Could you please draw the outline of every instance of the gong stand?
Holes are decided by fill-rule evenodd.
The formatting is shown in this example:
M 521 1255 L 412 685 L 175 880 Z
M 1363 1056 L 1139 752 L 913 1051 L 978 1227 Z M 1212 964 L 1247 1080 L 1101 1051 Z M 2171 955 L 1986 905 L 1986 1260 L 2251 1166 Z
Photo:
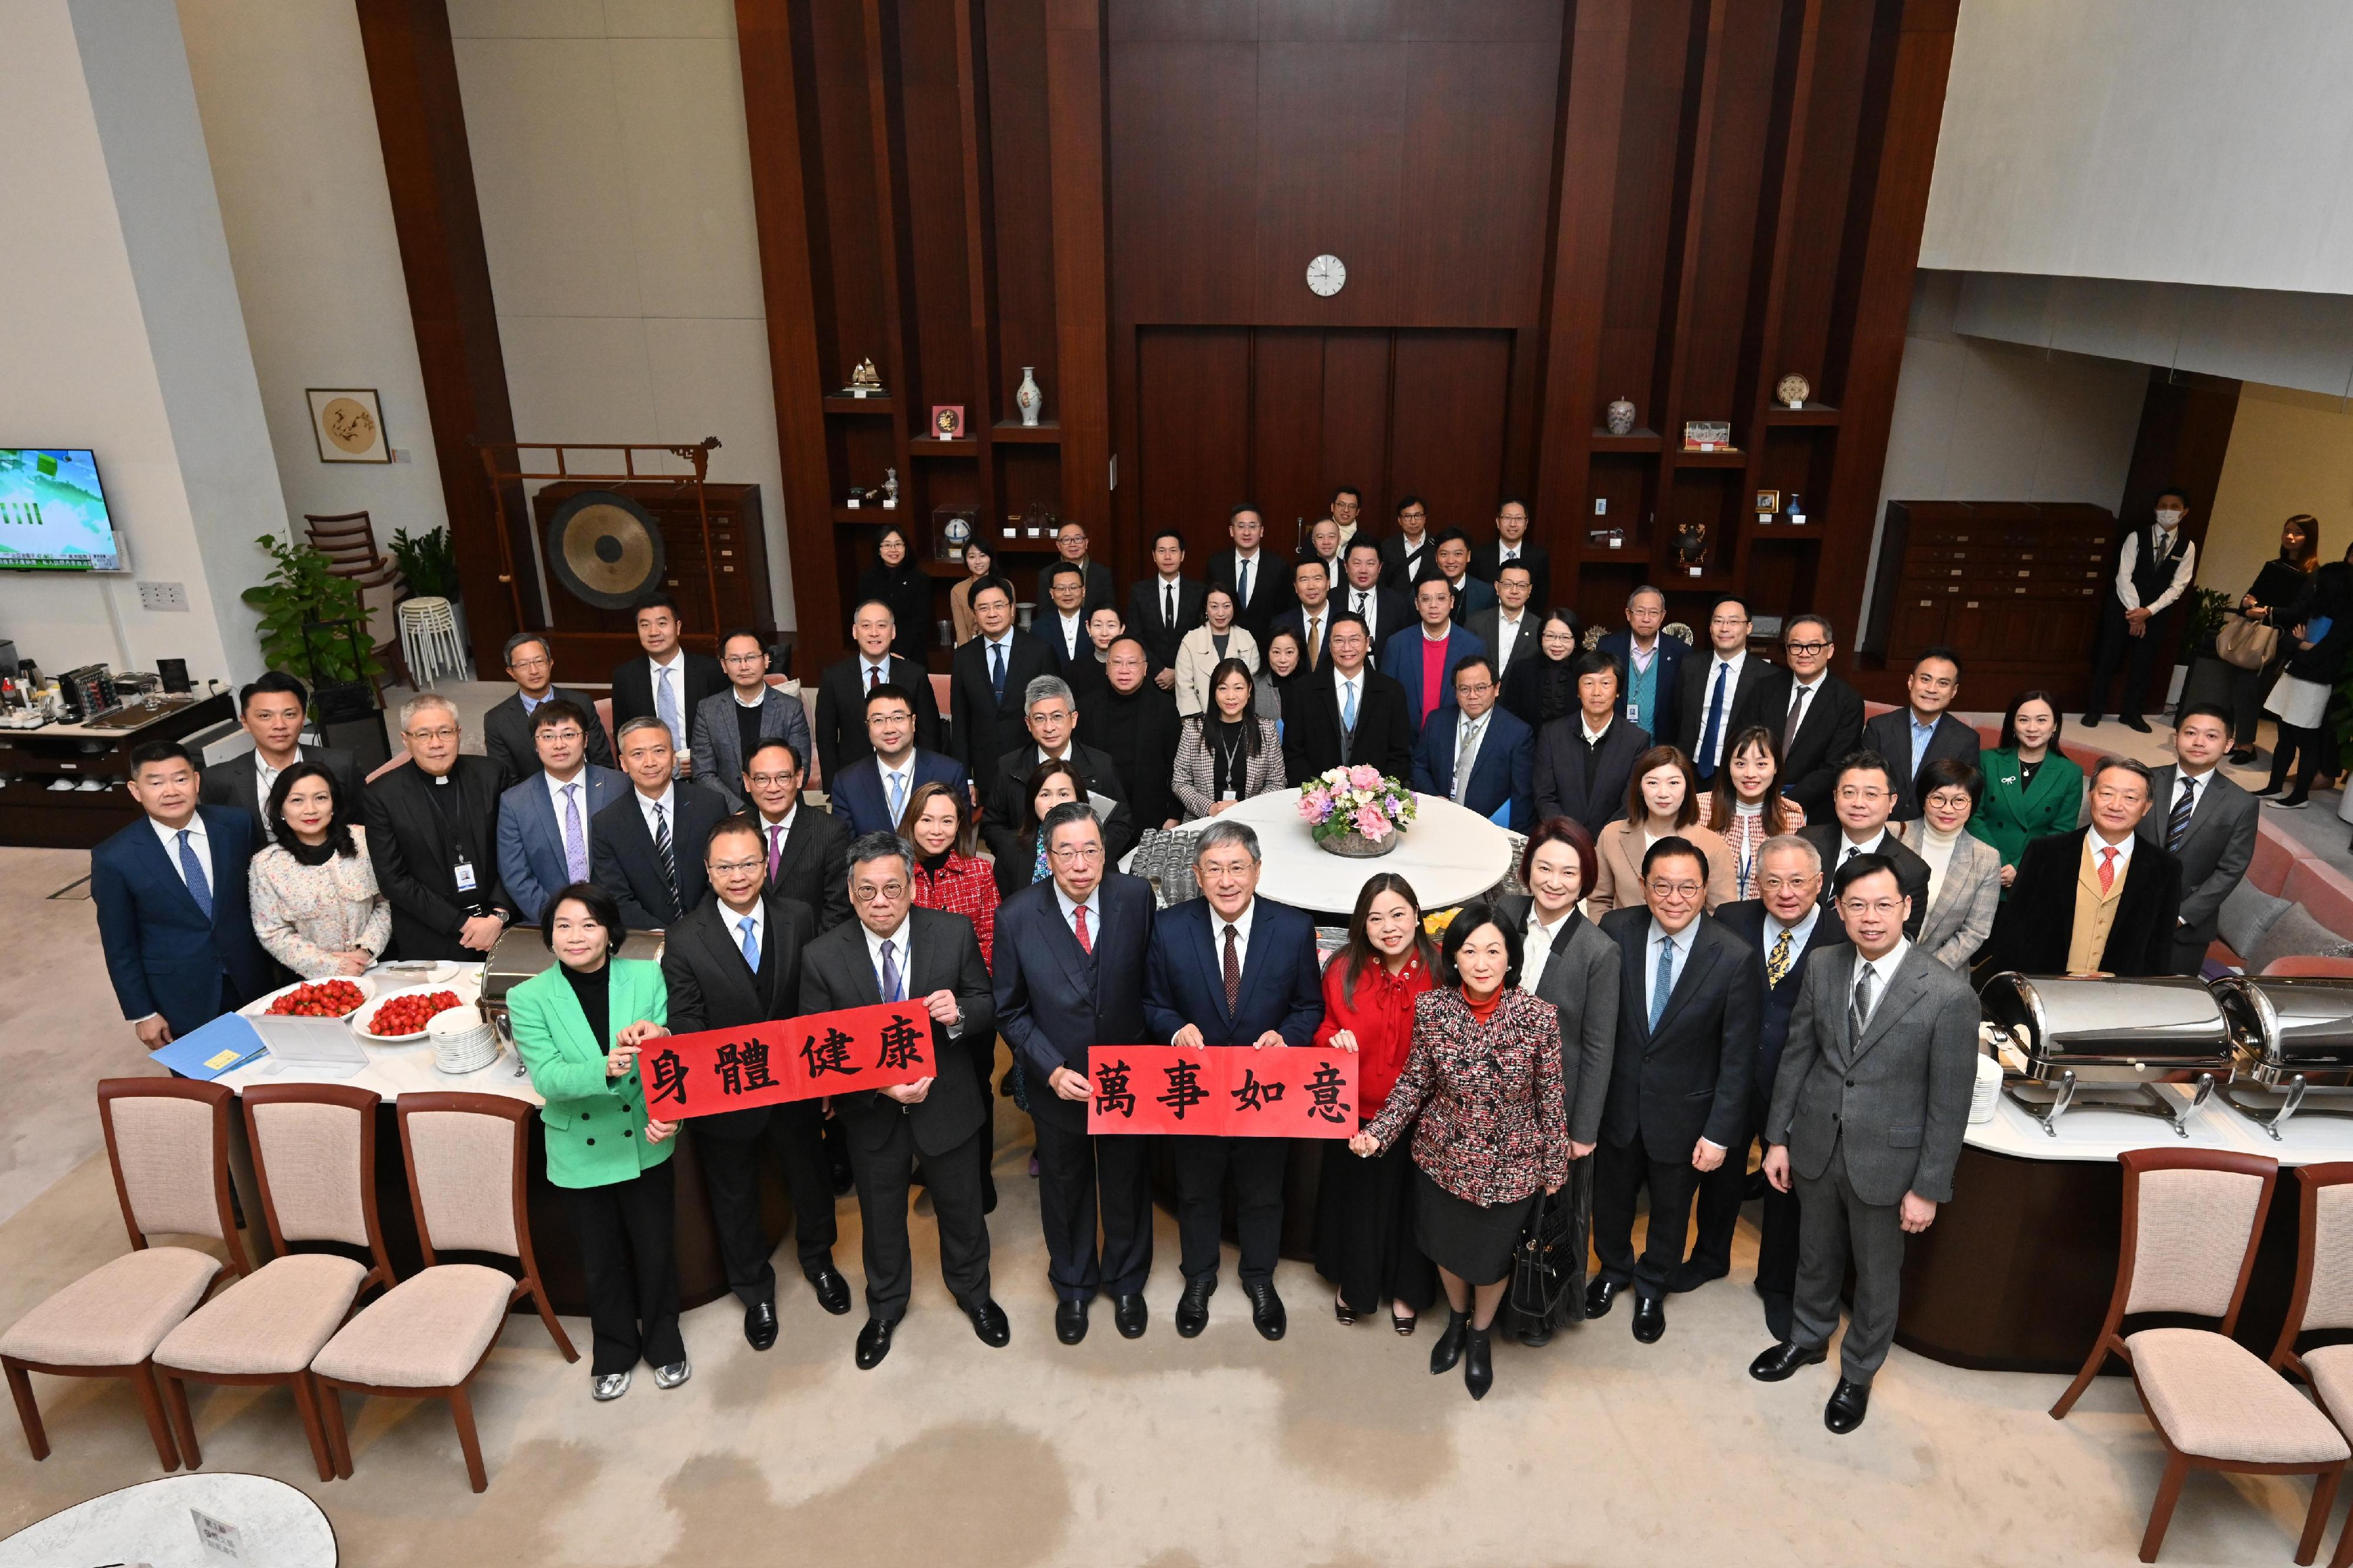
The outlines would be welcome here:
M 704 489 L 710 454 L 722 446 L 715 436 L 696 444 L 482 443 L 477 445 L 493 491 L 501 570 L 500 579 L 508 590 L 517 628 L 553 632 L 553 626 L 533 626 L 526 617 L 512 544 L 506 501 L 508 481 L 533 480 L 649 484 L 666 482 L 693 490 L 705 562 L 712 560 L 711 527 Z M 648 461 L 669 457 L 690 464 L 692 472 L 683 475 L 638 469 L 641 453 Z M 622 455 L 622 469 L 574 468 L 572 454 L 591 454 L 607 463 L 614 452 Z M 721 626 L 721 611 L 715 575 L 705 573 L 711 626 Z M 552 454 L 553 468 L 544 467 L 543 454 Z

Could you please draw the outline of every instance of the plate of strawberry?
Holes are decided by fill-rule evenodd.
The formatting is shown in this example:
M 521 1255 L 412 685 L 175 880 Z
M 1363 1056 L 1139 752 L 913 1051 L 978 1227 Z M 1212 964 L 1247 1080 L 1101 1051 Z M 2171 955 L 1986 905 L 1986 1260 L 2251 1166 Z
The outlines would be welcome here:
M 294 983 L 269 994 L 240 1010 L 247 1016 L 294 1017 L 333 1020 L 350 1017 L 376 994 L 376 985 L 367 977 L 335 976 L 314 981 Z
M 423 985 L 389 992 L 353 1020 L 353 1029 L 367 1042 L 379 1045 L 408 1045 L 425 1040 L 427 1023 L 438 1014 L 463 1005 L 463 999 L 451 988 Z

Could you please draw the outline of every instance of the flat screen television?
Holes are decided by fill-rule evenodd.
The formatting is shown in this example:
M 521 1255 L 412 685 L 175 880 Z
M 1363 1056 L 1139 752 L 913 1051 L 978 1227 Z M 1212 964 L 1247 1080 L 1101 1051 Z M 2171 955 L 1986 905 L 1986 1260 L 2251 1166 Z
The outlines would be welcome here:
M 0 448 L 0 571 L 113 572 L 121 570 L 119 542 L 92 451 L 84 449 Z

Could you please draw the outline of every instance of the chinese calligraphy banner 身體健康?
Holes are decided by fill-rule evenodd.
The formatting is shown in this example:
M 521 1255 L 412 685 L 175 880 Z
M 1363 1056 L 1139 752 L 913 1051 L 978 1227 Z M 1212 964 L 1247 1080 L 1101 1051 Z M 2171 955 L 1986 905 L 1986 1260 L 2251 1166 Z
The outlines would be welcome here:
M 662 1037 L 646 1041 L 638 1055 L 649 1116 L 666 1121 L 910 1083 L 934 1075 L 932 1022 L 922 1003 L 887 1003 L 760 1023 L 744 1027 Z

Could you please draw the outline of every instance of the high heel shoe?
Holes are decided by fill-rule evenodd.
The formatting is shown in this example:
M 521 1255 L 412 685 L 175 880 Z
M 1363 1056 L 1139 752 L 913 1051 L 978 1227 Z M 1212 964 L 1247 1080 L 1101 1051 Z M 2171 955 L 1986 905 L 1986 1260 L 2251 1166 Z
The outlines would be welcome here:
M 1335 1295 L 1334 1305 L 1336 1321 L 1341 1325 L 1347 1326 L 1355 1324 L 1358 1318 L 1356 1310 L 1347 1305 L 1343 1298 Z
M 1430 1371 L 1432 1375 L 1440 1375 L 1452 1369 L 1461 1358 L 1469 1334 L 1468 1313 L 1451 1310 L 1448 1326 L 1433 1347 L 1430 1357 Z
M 1414 1314 L 1399 1315 L 1392 1310 L 1391 1316 L 1393 1328 L 1398 1334 L 1404 1337 L 1411 1337 L 1415 1332 L 1418 1326 L 1418 1315 Z
M 1464 1360 L 1466 1386 L 1474 1401 L 1483 1399 L 1493 1383 L 1490 1334 L 1486 1330 L 1471 1329 L 1467 1336 L 1467 1353 Z

